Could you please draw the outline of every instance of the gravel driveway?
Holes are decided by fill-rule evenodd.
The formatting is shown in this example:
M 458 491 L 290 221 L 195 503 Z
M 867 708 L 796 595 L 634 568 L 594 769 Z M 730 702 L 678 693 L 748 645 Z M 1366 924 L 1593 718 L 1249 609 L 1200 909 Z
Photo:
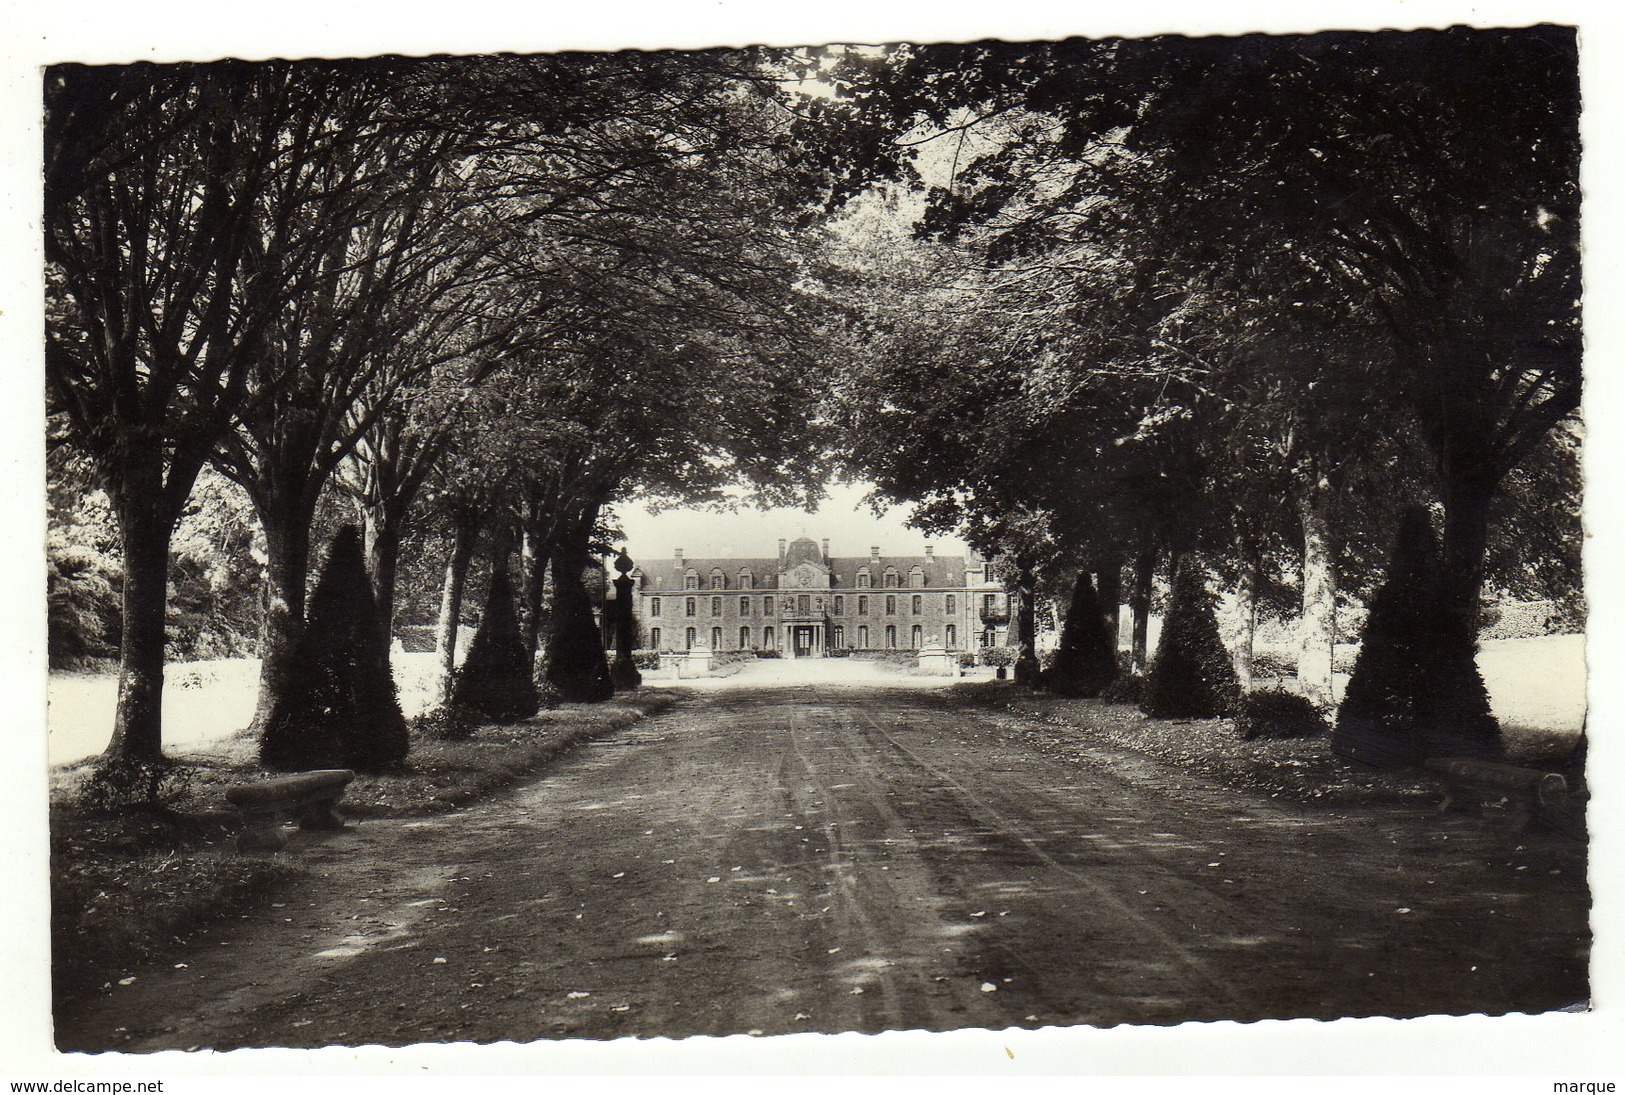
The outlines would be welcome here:
M 1441 818 L 1421 805 L 1348 816 L 1251 796 L 1136 754 L 1105 749 L 1068 762 L 1038 752 L 1013 723 L 963 706 L 929 679 L 799 680 L 775 666 L 773 681 L 736 677 L 731 687 L 693 691 L 678 709 L 578 751 L 536 782 L 498 801 L 433 820 L 369 821 L 332 835 L 300 834 L 287 851 L 313 871 L 242 917 L 203 932 L 169 963 L 57 1020 L 60 1048 L 77 1050 L 361 1044 L 929 1029 L 1551 1010 L 1587 999 L 1588 905 L 1583 849 L 1537 831 L 1511 835 L 1495 819 Z

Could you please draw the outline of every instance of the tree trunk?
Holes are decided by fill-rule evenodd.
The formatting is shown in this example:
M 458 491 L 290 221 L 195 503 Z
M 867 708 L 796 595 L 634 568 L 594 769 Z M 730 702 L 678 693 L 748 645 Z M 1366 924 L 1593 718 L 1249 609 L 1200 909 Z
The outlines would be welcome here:
M 293 682 L 292 667 L 305 620 L 305 606 L 310 560 L 310 528 L 313 515 L 300 505 L 257 507 L 266 541 L 267 560 L 262 588 L 262 618 L 260 636 L 261 665 L 257 703 L 252 728 L 257 735 L 279 717 Z
M 1131 664 L 1133 673 L 1142 675 L 1147 672 L 1149 661 L 1148 641 L 1149 619 L 1155 573 L 1159 553 L 1155 546 L 1147 545 L 1138 552 L 1135 558 L 1130 601 L 1132 619 Z
M 543 634 L 541 623 L 547 571 L 556 541 L 555 524 L 540 507 L 533 505 L 528 508 L 521 546 L 521 601 L 523 636 L 526 648 L 533 663 L 537 660 Z
M 457 521 L 454 531 L 452 549 L 447 561 L 436 634 L 436 667 L 432 694 L 434 707 L 444 706 L 450 699 L 456 664 L 456 652 L 467 574 L 473 558 L 478 538 L 477 524 L 471 518 Z
M 1329 483 L 1322 477 L 1310 487 L 1300 506 L 1304 543 L 1302 574 L 1302 606 L 1299 630 L 1297 677 L 1301 694 L 1318 708 L 1328 711 L 1336 706 L 1333 675 L 1336 632 L 1336 576 L 1331 541 L 1331 510 L 1333 495 Z
M 362 509 L 364 541 L 366 564 L 386 636 L 393 638 L 393 612 L 402 528 L 400 517 L 387 506 L 365 505 Z
M 1257 602 L 1256 597 L 1259 569 L 1258 554 L 1254 550 L 1244 558 L 1236 590 L 1240 629 L 1233 658 L 1240 694 L 1244 696 L 1253 689 L 1255 641 L 1257 622 Z
M 1476 646 L 1479 627 L 1480 605 L 1491 507 L 1497 486 L 1488 473 L 1475 468 L 1465 473 L 1448 471 L 1443 485 L 1444 517 L 1442 535 L 1442 583 L 1439 591 L 1440 611 L 1447 614 L 1450 632 L 1462 641 Z
M 130 486 L 118 512 L 123 555 L 122 624 L 118 697 L 112 737 L 103 755 L 109 760 L 158 761 L 162 759 L 162 696 L 165 656 L 168 552 L 173 523 L 162 515 L 156 489 L 149 491 Z
M 1099 568 L 1096 578 L 1096 588 L 1106 632 L 1110 639 L 1112 653 L 1115 659 L 1120 639 L 1122 588 L 1122 557 L 1114 546 L 1101 554 L 1098 564 Z
M 1039 687 L 1039 675 L 1040 667 L 1036 652 L 1036 576 L 1031 566 L 1021 563 L 1013 591 L 1016 597 L 1017 654 L 1014 666 L 1014 681 L 1033 689 Z

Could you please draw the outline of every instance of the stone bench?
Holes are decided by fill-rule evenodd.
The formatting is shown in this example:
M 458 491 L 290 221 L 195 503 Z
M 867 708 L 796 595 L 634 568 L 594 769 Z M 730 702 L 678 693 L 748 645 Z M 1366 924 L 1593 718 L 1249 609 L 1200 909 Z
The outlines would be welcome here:
M 1439 774 L 1443 780 L 1445 796 L 1440 807 L 1441 811 L 1471 811 L 1480 809 L 1484 803 L 1505 800 L 1520 831 L 1537 818 L 1567 832 L 1571 826 L 1567 783 L 1562 775 L 1498 763 L 1465 758 L 1431 758 L 1424 762 L 1426 768 Z
M 344 820 L 334 809 L 356 773 L 346 769 L 308 771 L 228 788 L 224 797 L 244 816 L 245 826 L 238 838 L 238 849 L 246 851 L 279 850 L 286 842 L 279 829 L 282 819 L 292 816 L 301 828 L 309 830 L 329 830 L 343 828 Z

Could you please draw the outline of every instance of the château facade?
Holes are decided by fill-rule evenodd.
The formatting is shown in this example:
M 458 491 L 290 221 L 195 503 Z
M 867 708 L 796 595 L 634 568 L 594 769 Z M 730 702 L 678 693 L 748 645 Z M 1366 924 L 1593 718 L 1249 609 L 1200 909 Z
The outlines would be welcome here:
M 777 558 L 685 558 L 680 549 L 672 559 L 640 564 L 631 571 L 638 644 L 647 649 L 678 652 L 693 649 L 778 651 L 792 657 L 822 657 L 839 650 L 906 649 L 939 645 L 955 651 L 1005 643 L 1010 618 L 1007 594 L 980 556 L 939 556 L 928 546 L 920 556 L 884 556 L 873 546 L 867 556 L 829 556 L 829 544 L 804 537 L 787 543 L 781 539 Z

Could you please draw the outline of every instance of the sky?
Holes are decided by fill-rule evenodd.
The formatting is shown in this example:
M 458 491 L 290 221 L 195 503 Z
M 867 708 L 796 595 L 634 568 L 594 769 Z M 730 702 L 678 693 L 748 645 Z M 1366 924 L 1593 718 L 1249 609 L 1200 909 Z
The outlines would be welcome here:
M 626 547 L 634 561 L 643 558 L 671 558 L 679 547 L 690 557 L 774 557 L 779 539 L 793 540 L 803 535 L 829 542 L 832 556 L 866 555 L 873 545 L 889 555 L 922 554 L 924 545 L 931 544 L 939 555 L 964 554 L 967 545 L 957 538 L 928 535 L 904 525 L 910 509 L 897 506 L 877 515 L 864 500 L 868 484 L 832 484 L 822 505 L 812 513 L 790 508 L 756 509 L 745 496 L 737 512 L 696 509 L 674 509 L 655 514 L 640 506 L 628 505 L 617 508 L 616 517 L 627 536 Z

